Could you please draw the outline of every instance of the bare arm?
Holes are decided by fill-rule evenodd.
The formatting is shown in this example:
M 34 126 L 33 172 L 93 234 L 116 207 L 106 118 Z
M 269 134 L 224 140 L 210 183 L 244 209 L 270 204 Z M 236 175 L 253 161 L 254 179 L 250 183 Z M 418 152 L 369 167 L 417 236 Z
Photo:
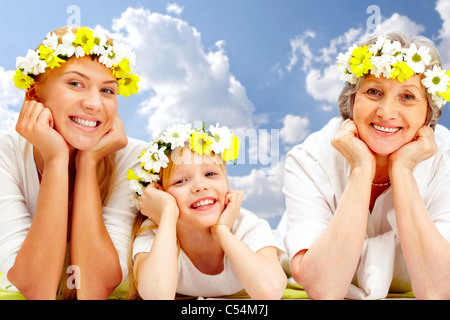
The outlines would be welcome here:
M 154 183 L 147 187 L 141 200 L 141 205 L 144 213 L 149 208 L 146 204 L 160 207 L 154 210 L 162 214 L 158 218 L 159 223 L 158 228 L 153 244 L 149 253 L 141 253 L 137 255 L 134 269 L 137 273 L 138 290 L 140 295 L 143 299 L 174 299 L 176 292 L 178 277 L 178 250 L 176 228 L 179 212 L 175 199 L 169 194 L 161 190 L 156 189 Z
M 82 299 L 106 299 L 122 280 L 122 272 L 117 252 L 106 227 L 103 217 L 103 210 L 97 178 L 97 166 L 100 160 L 112 153 L 126 146 L 127 140 L 120 118 L 116 117 L 115 124 L 111 130 L 92 150 L 84 151 L 78 151 L 76 161 L 77 171 L 74 192 L 73 216 L 71 228 L 71 244 L 72 258 L 71 263 L 79 267 L 81 272 L 80 276 L 81 282 L 77 289 L 77 298 Z
M 231 233 L 229 228 L 225 225 L 218 225 L 213 228 L 213 233 L 218 240 L 228 258 L 232 264 L 235 271 L 244 288 L 252 299 L 267 299 L 271 300 L 280 299 L 283 294 L 287 281 L 286 276 L 283 271 L 277 256 L 277 252 L 275 247 L 265 247 L 254 253 L 250 248 L 240 241 Z
M 244 191 L 230 191 L 227 196 L 227 205 L 219 220 L 211 229 L 214 239 L 218 241 L 234 268 L 238 277 L 247 293 L 254 299 L 280 299 L 286 286 L 287 279 L 278 259 L 277 252 L 275 247 L 266 247 L 254 252 L 246 245 L 234 236 L 230 231 L 233 224 L 240 212 L 241 204 L 244 195 Z
M 50 111 L 41 104 L 35 101 L 25 101 L 20 112 L 16 130 L 30 142 L 41 155 L 44 167 L 35 214 L 29 231 L 24 242 L 21 247 L 16 258 L 15 263 L 8 273 L 8 278 L 20 291 L 28 299 L 55 299 L 65 258 L 68 214 L 68 146 L 62 138 L 53 128 L 53 119 Z
M 357 129 L 352 120 L 348 120 L 343 123 L 341 129 L 332 142 L 333 146 L 349 161 L 352 171 L 349 181 L 339 202 L 337 209 L 328 225 L 322 234 L 311 246 L 308 250 L 302 250 L 291 259 L 291 268 L 294 279 L 304 288 L 311 299 L 343 299 L 347 292 L 359 260 L 366 231 L 371 191 L 371 184 L 375 169 L 375 161 L 374 157 L 368 148 L 357 136 Z
M 412 170 L 416 164 L 433 155 L 437 150 L 434 142 L 432 128 L 424 127 L 419 130 L 418 139 L 400 149 L 392 155 L 390 173 L 392 184 L 395 210 L 400 241 L 410 277 L 413 290 L 416 297 L 422 299 L 450 299 L 450 292 L 448 285 L 450 278 L 450 244 L 439 232 L 432 221 L 419 192 Z

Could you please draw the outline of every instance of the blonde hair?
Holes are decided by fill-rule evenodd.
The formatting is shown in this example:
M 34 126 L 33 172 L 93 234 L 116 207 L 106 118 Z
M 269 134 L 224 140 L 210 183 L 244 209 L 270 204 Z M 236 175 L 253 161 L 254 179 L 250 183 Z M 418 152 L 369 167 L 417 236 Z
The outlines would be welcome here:
M 97 177 L 102 205 L 105 206 L 109 198 L 115 179 L 116 169 L 115 158 L 115 154 L 111 154 L 101 160 L 97 166 Z M 58 289 L 57 296 L 63 299 L 76 299 L 76 290 L 67 288 L 67 280 L 69 276 L 65 271 L 63 271 Z M 27 99 L 32 100 L 37 100 L 37 98 L 35 87 L 43 85 L 45 82 L 49 73 L 54 71 L 47 68 L 45 73 L 39 74 L 35 79 L 35 84 L 33 85 L 27 90 L 26 95 Z M 64 263 L 64 270 L 66 270 L 70 264 L 71 257 L 70 252 L 70 233 L 71 217 L 69 214 L 68 227 L 68 231 L 65 262 Z M 59 37 L 59 41 L 66 33 L 70 27 L 74 33 L 75 32 L 82 27 L 71 26 L 71 27 L 66 26 L 52 31 Z M 108 38 L 107 41 L 111 45 L 114 39 Z M 38 49 L 42 43 L 37 47 Z
M 131 239 L 129 243 L 128 259 L 129 281 L 129 294 L 128 299 L 140 299 L 137 288 L 138 288 L 137 279 L 137 271 L 134 267 L 133 247 L 134 241 L 138 235 L 148 230 L 157 229 L 157 226 L 153 225 L 145 227 L 141 227 L 142 224 L 148 217 L 139 212 L 135 219 L 132 229 L 131 235 Z M 159 180 L 163 190 L 167 189 L 169 181 L 172 176 L 175 169 L 180 160 L 183 155 L 184 150 L 188 150 L 190 153 L 189 145 L 184 147 L 179 147 L 175 149 L 168 155 L 169 161 L 167 167 L 161 169 L 159 174 L 160 180 Z M 226 166 L 219 154 L 212 152 L 211 156 L 215 164 L 218 165 L 227 177 Z M 179 243 L 178 245 L 180 250 Z
M 414 43 L 417 47 L 424 46 L 428 47 L 430 49 L 429 53 L 432 59 L 430 64 L 426 68 L 430 69 L 435 65 L 441 66 L 441 61 L 439 53 L 433 42 L 428 38 L 421 36 L 412 37 L 402 32 L 391 32 L 384 35 L 388 40 L 401 42 L 400 43 L 402 47 L 408 47 Z M 347 83 L 343 89 L 338 99 L 338 107 L 341 117 L 345 120 L 353 117 L 353 108 L 355 97 L 365 78 L 358 78 L 356 83 L 354 84 Z M 436 104 L 426 89 L 426 96 L 428 104 L 425 124 L 429 125 L 434 128 L 443 111 Z M 369 46 L 375 44 L 378 36 L 371 38 L 365 42 L 360 44 Z

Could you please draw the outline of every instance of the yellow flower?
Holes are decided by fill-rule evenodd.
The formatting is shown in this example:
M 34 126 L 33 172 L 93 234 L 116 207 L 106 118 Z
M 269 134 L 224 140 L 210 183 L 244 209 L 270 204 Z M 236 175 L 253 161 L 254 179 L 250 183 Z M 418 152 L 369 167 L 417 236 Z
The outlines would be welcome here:
M 238 157 L 238 153 L 240 148 L 240 141 L 237 137 L 233 136 L 231 139 L 231 143 L 229 148 L 224 150 L 223 154 L 222 152 L 222 157 L 223 161 L 227 161 L 236 159 Z
M 447 90 L 443 92 L 439 93 L 436 93 L 441 96 L 442 96 L 443 99 L 449 101 L 450 101 L 450 81 L 449 81 L 447 86 Z M 450 70 L 445 73 L 450 77 Z
M 206 133 L 202 132 L 195 132 L 191 135 L 190 142 L 190 149 L 199 155 L 203 155 L 204 154 L 209 155 L 211 152 L 213 142 L 211 137 Z
M 74 47 L 81 46 L 86 55 L 89 55 L 91 50 L 92 50 L 95 45 L 95 39 L 93 36 L 94 31 L 86 27 L 84 27 L 80 29 L 75 33 L 76 38 L 73 42 Z
M 19 70 L 16 70 L 13 80 L 17 88 L 27 90 L 30 86 L 34 84 L 34 80 L 33 78 L 29 76 L 24 74 L 23 71 Z
M 131 69 L 129 65 L 129 60 L 124 58 L 120 63 L 112 68 L 113 72 L 113 75 L 117 78 L 122 78 L 127 76 L 131 71 Z
M 138 180 L 139 182 L 139 177 L 135 174 L 133 170 L 130 168 L 127 173 L 127 180 Z
M 363 47 L 359 47 L 354 49 L 352 53 L 352 57 L 350 59 L 350 66 L 352 71 L 355 75 L 357 77 L 361 77 L 367 74 L 372 67 L 372 65 L 370 61 L 370 57 L 374 54 L 373 53 L 368 51 L 368 47 L 364 45 Z
M 398 62 L 393 65 L 391 71 L 391 76 L 394 80 L 395 78 L 400 82 L 410 79 L 414 72 L 411 67 L 407 65 L 408 64 L 404 61 L 400 62 Z
M 54 51 L 49 48 L 42 45 L 39 48 L 39 55 L 40 59 L 45 61 L 48 67 L 52 69 L 56 67 L 61 67 L 60 63 L 64 63 L 66 61 L 54 55 Z
M 136 94 L 139 89 L 138 83 L 139 81 L 139 77 L 133 74 L 130 73 L 126 75 L 118 80 L 118 90 L 117 94 L 120 95 L 124 95 L 122 96 L 128 97 L 132 94 Z

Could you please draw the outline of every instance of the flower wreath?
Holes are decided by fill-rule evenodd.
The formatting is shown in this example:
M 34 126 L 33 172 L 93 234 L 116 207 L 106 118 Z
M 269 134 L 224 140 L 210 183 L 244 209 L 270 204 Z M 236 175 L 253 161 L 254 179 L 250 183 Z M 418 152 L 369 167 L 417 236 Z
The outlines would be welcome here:
M 202 128 L 192 128 L 190 124 L 177 124 L 172 126 L 160 133 L 156 140 L 150 143 L 148 147 L 144 150 L 138 158 L 140 162 L 140 169 L 135 172 L 131 167 L 127 173 L 127 179 L 133 193 L 130 198 L 130 206 L 139 208 L 139 200 L 146 186 L 153 182 L 158 182 L 161 168 L 166 168 L 169 162 L 168 157 L 169 153 L 178 147 L 184 147 L 188 142 L 192 151 L 199 155 L 210 155 L 212 151 L 216 154 L 220 154 L 224 162 L 237 159 L 240 146 L 240 140 L 226 127 L 210 126 L 208 131 L 204 123 Z
M 350 47 L 346 53 L 340 53 L 337 58 L 338 62 L 338 68 L 341 72 L 340 79 L 355 85 L 357 78 L 361 78 L 370 73 L 377 77 L 383 76 L 388 79 L 391 78 L 402 82 L 409 79 L 414 74 L 424 73 L 424 77 L 421 81 L 424 86 L 438 107 L 442 108 L 446 101 L 450 101 L 450 71 L 442 70 L 442 68 L 436 65 L 431 69 L 426 70 L 426 68 L 431 62 L 431 57 L 429 53 L 430 48 L 426 46 L 417 47 L 414 43 L 408 48 L 402 48 L 400 42 L 396 41 L 393 42 L 381 35 L 373 46 L 357 46 L 356 44 Z
M 40 46 L 36 51 L 29 49 L 26 56 L 16 58 L 16 70 L 13 80 L 16 86 L 20 89 L 26 90 L 34 84 L 34 80 L 37 75 L 45 72 L 47 67 L 51 69 L 58 67 L 74 55 L 78 58 L 89 54 L 93 59 L 97 57 L 99 62 L 112 69 L 114 75 L 118 82 L 118 95 L 123 95 L 127 97 L 137 92 L 139 79 L 135 74 L 131 72 L 131 67 L 135 65 L 135 56 L 130 47 L 114 41 L 112 45 L 108 43 L 106 35 L 98 29 L 92 30 L 86 27 L 77 30 L 75 35 L 70 27 L 60 41 L 58 36 L 54 33 L 48 34 Z

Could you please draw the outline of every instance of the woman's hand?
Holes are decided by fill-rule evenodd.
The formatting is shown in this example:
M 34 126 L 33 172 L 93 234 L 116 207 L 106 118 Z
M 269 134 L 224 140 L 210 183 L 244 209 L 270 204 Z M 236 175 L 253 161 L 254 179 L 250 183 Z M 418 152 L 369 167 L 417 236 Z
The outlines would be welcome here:
M 423 161 L 428 159 L 437 153 L 438 147 L 434 139 L 434 133 L 433 129 L 429 126 L 422 126 L 418 131 L 415 138 L 410 142 L 404 145 L 389 156 L 389 170 L 391 174 L 392 169 L 396 167 L 400 167 L 405 168 L 412 171 L 417 164 Z
M 160 223 L 162 215 L 169 212 L 175 214 L 178 219 L 179 214 L 179 210 L 177 205 L 176 200 L 172 195 L 164 191 L 160 184 L 153 182 L 146 187 L 142 195 L 139 203 L 140 207 L 140 210 L 142 214 L 149 217 L 151 221 L 158 225 Z
M 25 100 L 20 111 L 16 127 L 16 131 L 34 146 L 41 154 L 45 163 L 61 157 L 67 157 L 68 162 L 69 148 L 67 143 L 64 139 L 54 128 L 54 123 L 53 116 L 50 110 L 41 103 L 34 100 Z
M 364 168 L 364 170 L 372 170 L 373 176 L 375 173 L 375 155 L 366 144 L 366 143 L 359 138 L 359 133 L 356 125 L 354 121 L 350 119 L 346 119 L 343 123 L 340 129 L 331 141 L 332 146 L 342 154 L 350 164 L 352 171 L 356 168 Z
M 244 191 L 240 190 L 230 190 L 226 196 L 226 206 L 224 210 L 220 216 L 218 221 L 214 226 L 221 225 L 226 225 L 230 230 L 233 225 L 236 219 L 240 213 L 241 205 L 244 195 Z
M 78 151 L 77 154 L 77 165 L 80 158 L 85 158 L 89 159 L 93 161 L 97 164 L 104 158 L 113 153 L 122 149 L 127 146 L 128 140 L 125 131 L 123 123 L 119 115 L 116 115 L 112 127 L 99 141 L 95 146 L 88 150 Z

